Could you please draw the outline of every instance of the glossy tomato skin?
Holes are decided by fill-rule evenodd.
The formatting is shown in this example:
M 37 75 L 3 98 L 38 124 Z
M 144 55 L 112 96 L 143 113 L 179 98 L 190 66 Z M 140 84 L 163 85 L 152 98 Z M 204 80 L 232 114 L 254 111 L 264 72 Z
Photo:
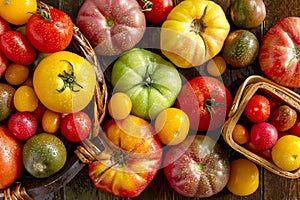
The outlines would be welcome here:
M 260 66 L 262 70 L 267 77 L 280 84 L 284 86 L 293 88 L 300 87 L 300 66 L 299 47 L 300 43 L 299 39 L 300 31 L 300 17 L 287 17 L 282 19 L 270 29 L 265 35 L 262 40 L 259 55 L 259 60 Z
M 54 8 L 50 8 L 50 10 L 44 10 L 50 12 L 52 22 L 46 19 L 41 16 L 41 11 L 30 17 L 26 25 L 26 35 L 28 39 L 35 48 L 42 52 L 50 53 L 59 51 L 64 50 L 67 48 L 71 41 L 73 36 L 73 24 L 71 19 L 69 15 L 62 11 Z
M 160 46 L 162 53 L 176 65 L 183 68 L 188 68 L 200 65 L 217 55 L 221 50 L 230 29 L 229 23 L 221 6 L 212 1 L 194 0 L 190 0 L 188 1 L 183 1 L 178 4 L 172 9 L 167 18 L 162 24 Z
M 296 122 L 297 118 L 297 114 L 296 110 L 291 107 L 287 105 L 281 105 L 272 113 L 271 120 L 272 124 L 275 126 L 278 131 L 287 131 L 291 128 L 293 127 Z
M 0 48 L 1 50 L 7 58 L 13 62 L 20 64 L 27 65 L 32 64 L 36 58 L 37 54 L 34 48 L 24 35 L 16 31 L 10 30 L 12 31 L 7 31 L 0 35 Z
M 164 173 L 166 177 L 173 189 L 182 195 L 188 197 L 197 197 L 202 198 L 209 197 L 221 191 L 225 187 L 228 180 L 229 180 L 230 164 L 228 158 L 220 145 L 208 136 L 200 135 L 191 136 L 190 134 L 183 142 L 178 145 L 174 146 L 167 151 L 164 161 Z
M 147 9 L 147 2 L 150 2 L 147 0 L 139 0 L 139 2 L 143 9 L 146 17 L 146 20 L 153 23 L 159 23 L 164 21 L 167 17 L 170 12 L 173 8 L 174 7 L 173 2 L 172 0 L 150 0 L 150 1 L 152 4 L 152 8 L 148 10 Z
M 263 151 L 271 148 L 276 142 L 278 138 L 278 132 L 274 125 L 270 124 L 272 123 L 264 122 L 260 122 L 255 124 L 251 127 L 250 134 L 250 139 L 257 151 Z
M 204 76 L 199 76 L 190 80 L 184 84 L 177 98 L 176 102 L 176 106 L 186 112 L 187 115 L 189 116 L 191 128 L 195 130 L 203 131 L 212 130 L 219 128 L 225 121 L 230 108 L 232 103 L 232 97 L 229 91 L 225 85 L 220 81 L 214 77 Z
M 294 125 L 293 126 L 289 131 L 289 133 L 290 133 L 299 137 L 300 137 L 300 117 L 298 114 L 297 119 Z
M 0 153 L 0 189 L 3 189 L 9 186 L 13 183 L 14 183 L 20 174 L 23 168 L 22 159 L 22 143 L 15 137 L 10 132 L 6 126 L 2 125 L 0 125 L 0 146 L 1 144 Z
M 261 95 L 256 95 L 252 96 L 245 108 L 244 112 L 245 116 L 253 122 L 260 122 L 264 121 L 268 119 L 270 115 L 270 104 L 269 100 L 265 97 Z
M 11 25 L 5 20 L 1 17 L 0 18 L 0 35 L 4 33 L 6 31 L 11 30 Z
M 77 54 L 67 51 L 59 51 L 45 57 L 38 65 L 33 74 L 33 85 L 36 95 L 45 107 L 53 111 L 60 113 L 71 113 L 80 111 L 87 106 L 93 97 L 96 81 L 96 75 L 93 66 L 85 59 Z M 71 77 L 72 82 L 66 82 L 64 78 Z
M 76 24 L 80 29 L 84 35 L 88 38 L 96 52 L 98 54 L 111 56 L 119 54 L 124 51 L 128 50 L 135 46 L 143 37 L 146 27 L 146 21 L 145 16 L 139 4 L 136 0 L 106 0 L 102 1 L 94 0 L 88 0 L 81 6 L 76 19 Z
M 162 156 L 162 146 L 155 134 L 154 129 L 150 123 L 138 117 L 131 115 L 128 117 L 122 120 L 113 120 L 106 123 L 103 128 L 103 133 L 100 134 L 105 146 L 105 150 L 97 157 L 97 161 L 92 162 L 89 166 L 89 175 L 96 187 L 107 192 L 119 197 L 137 197 L 147 186 L 156 175 L 161 164 Z
M 87 137 L 90 132 L 92 126 L 92 122 L 89 116 L 84 112 L 81 111 L 79 112 L 69 114 L 62 119 L 60 127 L 61 133 L 70 141 L 75 142 L 79 142 L 83 140 Z

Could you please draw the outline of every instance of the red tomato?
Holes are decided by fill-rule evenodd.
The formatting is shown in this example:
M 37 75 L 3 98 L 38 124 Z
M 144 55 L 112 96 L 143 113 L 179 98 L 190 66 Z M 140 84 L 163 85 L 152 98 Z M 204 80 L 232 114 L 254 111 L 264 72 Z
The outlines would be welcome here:
M 0 189 L 3 189 L 11 185 L 17 179 L 21 172 L 23 167 L 22 158 L 22 143 L 15 137 L 9 132 L 8 128 L 2 125 L 0 125 L 0 147 L 1 145 L 0 152 Z
M 8 127 L 11 132 L 19 139 L 22 140 L 26 140 L 28 139 L 36 133 L 37 127 L 37 121 L 33 114 L 29 112 L 16 112 L 9 118 L 8 123 Z
M 104 146 L 104 150 L 101 154 L 97 155 L 97 160 L 93 162 L 89 165 L 89 175 L 96 187 L 119 197 L 136 197 L 143 191 L 156 175 L 160 166 L 161 166 L 162 154 L 161 144 L 158 138 L 153 135 L 155 135 L 155 131 L 151 124 L 141 118 L 131 115 L 128 116 L 128 117 L 122 120 L 112 120 L 103 126 L 103 134 L 101 133 L 101 138 L 105 141 Z
M 278 131 L 287 131 L 291 128 L 293 127 L 296 122 L 297 118 L 297 113 L 295 109 L 287 105 L 281 105 L 277 109 L 276 108 L 272 114 L 271 119 L 272 124 L 275 126 Z
M 81 7 L 76 18 L 76 24 L 91 43 L 96 52 L 97 53 L 103 55 L 116 55 L 133 47 L 142 39 L 146 29 L 146 21 L 145 16 L 139 4 L 136 0 L 86 0 Z
M 268 119 L 270 115 L 270 105 L 269 100 L 265 97 L 261 95 L 256 95 L 252 96 L 245 108 L 244 112 L 245 116 L 253 122 L 260 122 L 264 121 Z
M 6 31 L 12 30 L 11 29 L 11 25 L 1 17 L 0 18 L 0 35 L 4 33 Z
M 19 64 L 28 65 L 33 63 L 37 55 L 36 51 L 35 50 L 28 40 L 27 40 L 25 36 L 20 33 L 16 31 L 7 31 L 0 35 L 0 48 L 1 50 L 8 59 L 14 62 Z
M 300 42 L 299 38 L 300 32 L 300 17 L 286 17 L 281 20 L 265 34 L 261 43 L 260 51 L 259 56 L 259 62 L 262 70 L 266 76 L 278 83 L 285 86 L 290 87 L 300 87 L 300 61 L 299 50 Z
M 271 124 L 267 122 L 260 122 L 253 125 L 250 132 L 250 139 L 254 146 L 256 147 L 257 151 L 263 151 L 271 148 L 276 142 L 278 138 L 278 132 L 276 128 Z
M 200 135 L 189 136 L 181 143 L 172 147 L 167 151 L 164 162 L 164 173 L 172 188 L 182 195 L 189 197 L 197 197 L 202 198 L 209 197 L 221 191 L 226 185 L 229 179 L 230 173 L 230 164 L 227 156 L 221 146 L 208 136 Z
M 300 137 L 300 114 L 299 116 L 298 114 L 297 119 L 294 125 L 289 131 L 289 133 L 290 133 L 299 137 Z
M 8 60 L 4 54 L 3 54 L 1 50 L 0 51 L 0 79 L 5 72 L 8 66 Z
M 209 130 L 213 130 L 220 127 L 225 121 L 230 108 L 232 103 L 232 97 L 229 91 L 224 84 L 217 79 L 213 77 L 203 76 L 198 76 L 193 79 L 188 81 L 183 87 L 177 98 L 176 106 L 181 109 L 189 116 L 191 128 L 197 130 L 204 131 Z
M 81 112 L 71 113 L 66 116 L 61 120 L 60 129 L 63 135 L 70 141 L 75 142 L 79 142 L 83 140 L 87 137 L 90 132 L 92 124 L 90 117 L 84 112 L 80 111 Z
M 70 43 L 72 39 L 73 35 L 73 24 L 71 19 L 69 15 L 59 9 L 51 8 L 49 10 L 45 8 L 41 8 L 38 12 L 30 17 L 27 23 L 26 28 L 26 34 L 29 40 L 35 48 L 40 51 L 48 53 L 60 51 L 65 49 Z
M 139 2 L 143 9 L 146 17 L 146 20 L 153 23 L 159 23 L 165 21 L 169 13 L 173 8 L 173 1 L 171 0 L 139 0 Z

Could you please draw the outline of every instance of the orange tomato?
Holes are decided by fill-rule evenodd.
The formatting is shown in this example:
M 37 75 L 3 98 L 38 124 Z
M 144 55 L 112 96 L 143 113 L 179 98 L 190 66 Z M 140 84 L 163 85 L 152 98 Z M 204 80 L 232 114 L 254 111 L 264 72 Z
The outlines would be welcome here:
M 190 122 L 188 117 L 186 113 L 180 109 L 176 108 L 168 108 L 159 113 L 155 120 L 155 129 L 160 140 L 163 144 L 170 145 L 175 145 L 180 143 L 187 137 L 189 130 Z
M 259 185 L 259 172 L 257 167 L 254 163 L 247 159 L 244 159 L 240 158 L 242 159 L 237 159 L 231 162 L 230 169 L 230 177 L 227 184 L 227 189 L 228 187 L 229 191 L 236 195 L 241 196 L 247 196 L 255 192 L 257 189 Z
M 246 144 L 249 140 L 249 135 L 248 131 L 244 126 L 240 124 L 236 124 L 233 130 L 232 135 L 234 141 L 238 144 L 243 145 L 241 144 Z
M 43 115 L 42 120 L 42 126 L 44 131 L 48 133 L 54 133 L 59 129 L 61 121 L 61 114 L 50 110 L 48 109 L 46 109 Z
M 27 79 L 29 75 L 29 69 L 27 66 L 15 63 L 11 63 L 6 70 L 4 76 L 5 74 L 5 79 L 9 84 L 14 85 L 19 85 L 25 82 Z
M 207 66 L 207 71 L 210 75 L 215 76 L 220 76 L 225 72 L 226 68 L 226 62 L 223 57 L 219 56 L 215 56 L 214 58 L 208 61 Z
M 285 135 L 278 140 L 273 147 L 271 153 L 273 162 L 280 168 L 287 171 L 292 171 L 298 169 L 300 166 L 300 137 L 298 137 L 294 135 Z
M 116 92 L 118 93 L 113 94 L 109 101 L 108 108 L 109 114 L 115 119 L 119 120 L 124 119 L 130 114 L 132 107 L 132 103 L 130 98 L 127 94 L 120 92 Z
M 17 110 L 21 112 L 26 112 L 24 111 L 33 112 L 38 106 L 39 102 L 38 98 L 35 93 L 34 89 L 32 87 L 25 85 L 23 85 L 16 89 L 13 99 L 14 105 Z

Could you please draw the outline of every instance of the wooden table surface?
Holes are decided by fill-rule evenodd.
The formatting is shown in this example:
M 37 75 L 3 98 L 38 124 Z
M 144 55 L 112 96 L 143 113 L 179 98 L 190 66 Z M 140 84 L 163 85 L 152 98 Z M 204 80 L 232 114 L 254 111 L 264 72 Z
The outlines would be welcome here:
M 252 199 L 279 200 L 293 200 L 300 199 L 300 178 L 291 180 L 275 175 L 259 166 L 258 165 L 260 173 L 260 182 L 259 187 L 255 193 L 247 197 L 240 197 L 233 195 L 225 188 L 219 193 L 208 199 L 214 200 L 217 199 L 231 200 L 236 199 Z M 94 187 L 88 176 L 87 166 L 85 166 L 64 188 L 45 196 L 34 198 L 39 200 L 46 199 L 53 199 L 57 200 L 62 199 L 74 200 L 78 199 L 83 200 L 87 199 L 88 200 L 110 200 L 114 199 L 117 200 L 118 198 L 99 190 Z M 267 10 L 267 16 L 262 27 L 259 27 L 251 30 L 261 39 L 261 35 L 263 34 L 279 20 L 284 17 L 291 16 L 300 16 L 300 0 L 264 0 Z M 161 169 L 155 178 L 139 197 L 133 198 L 135 200 L 152 200 L 156 199 L 163 200 L 176 200 L 187 199 L 177 193 L 171 188 L 163 174 Z M 240 83 L 242 83 L 245 78 L 253 74 L 261 74 L 259 67 L 256 62 L 253 65 L 245 68 L 236 70 L 229 67 L 223 77 L 224 82 L 230 90 L 233 97 Z M 55 7 L 63 10 L 69 14 L 75 23 L 77 12 L 84 0 L 45 0 L 45 2 Z M 224 147 L 228 153 L 230 159 L 241 156 L 224 143 L 224 142 L 220 136 L 219 141 Z M 227 14 L 228 15 L 230 0 L 214 0 L 222 6 Z M 99 58 L 100 62 L 102 59 L 100 56 Z

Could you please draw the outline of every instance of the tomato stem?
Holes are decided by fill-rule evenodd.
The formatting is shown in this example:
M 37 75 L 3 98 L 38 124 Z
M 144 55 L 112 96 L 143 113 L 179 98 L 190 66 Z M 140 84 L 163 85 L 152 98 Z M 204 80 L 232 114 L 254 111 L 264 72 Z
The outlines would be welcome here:
M 296 59 L 300 59 L 300 45 L 296 45 L 295 50 L 294 48 L 295 54 Z
M 50 8 L 49 7 L 45 5 L 45 8 L 41 7 L 38 8 L 36 12 L 28 12 L 35 15 L 40 16 L 44 19 L 50 22 L 52 22 L 53 21 L 51 17 L 50 10 Z
M 223 104 L 221 103 L 216 102 L 214 98 L 215 92 L 211 95 L 211 97 L 207 99 L 206 99 L 205 103 L 205 107 L 206 107 L 209 113 L 210 119 L 212 119 L 212 114 L 214 111 L 214 107 L 217 106 L 223 106 Z
M 83 88 L 78 82 L 77 84 L 76 77 L 74 75 L 74 67 L 69 61 L 65 60 L 60 60 L 63 61 L 64 61 L 68 63 L 71 67 L 71 72 L 70 74 L 68 73 L 64 70 L 63 73 L 65 74 L 59 74 L 58 77 L 59 77 L 63 80 L 64 84 L 64 86 L 60 89 L 56 89 L 59 93 L 63 92 L 68 86 L 73 92 L 78 92 L 81 90 L 75 90 L 74 87 L 75 85 L 81 87 L 79 88 Z
M 200 19 L 193 19 L 192 23 L 191 24 L 192 31 L 196 33 L 196 34 L 200 34 L 200 35 L 206 31 L 204 30 L 208 27 L 207 26 L 204 21 L 204 18 L 206 14 L 207 10 L 207 5 L 204 9 L 203 14 Z
M 141 11 L 151 11 L 153 6 L 153 3 L 151 1 L 147 0 L 142 0 L 143 4 L 144 2 L 143 10 Z

